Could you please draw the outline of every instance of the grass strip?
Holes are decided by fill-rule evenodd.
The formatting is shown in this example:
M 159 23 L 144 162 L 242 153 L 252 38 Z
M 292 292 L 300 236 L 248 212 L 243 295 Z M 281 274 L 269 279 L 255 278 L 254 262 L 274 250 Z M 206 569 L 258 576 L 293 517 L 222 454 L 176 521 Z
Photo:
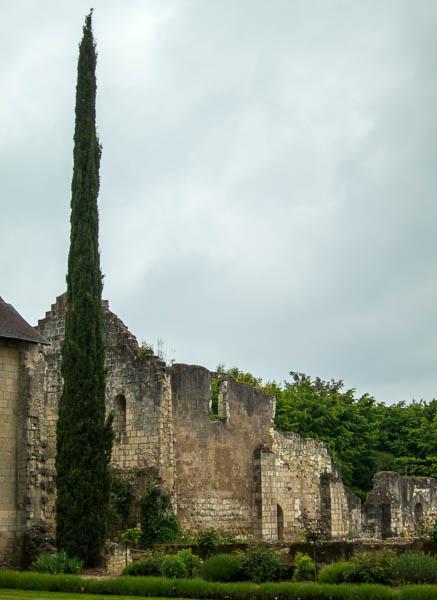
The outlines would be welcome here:
M 96 600 L 96 596 L 91 594 L 55 592 L 46 592 L 26 590 L 8 589 L 0 589 L 0 596 L 1 600 Z M 117 600 L 136 600 L 138 596 L 117 596 Z M 114 596 L 101 595 L 103 596 L 99 596 L 99 600 L 114 600 Z M 151 600 L 159 600 L 157 599 L 148 599 Z
M 437 585 L 405 585 L 400 588 L 396 600 L 437 600 Z

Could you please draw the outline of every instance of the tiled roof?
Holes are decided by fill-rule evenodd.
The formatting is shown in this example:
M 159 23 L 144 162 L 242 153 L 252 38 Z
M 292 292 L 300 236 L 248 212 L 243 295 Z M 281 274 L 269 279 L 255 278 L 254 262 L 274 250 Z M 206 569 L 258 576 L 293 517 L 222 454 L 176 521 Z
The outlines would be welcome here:
M 49 342 L 42 337 L 39 333 L 24 320 L 11 304 L 6 303 L 0 296 L 0 338 L 6 338 L 20 340 L 42 344 L 48 344 Z

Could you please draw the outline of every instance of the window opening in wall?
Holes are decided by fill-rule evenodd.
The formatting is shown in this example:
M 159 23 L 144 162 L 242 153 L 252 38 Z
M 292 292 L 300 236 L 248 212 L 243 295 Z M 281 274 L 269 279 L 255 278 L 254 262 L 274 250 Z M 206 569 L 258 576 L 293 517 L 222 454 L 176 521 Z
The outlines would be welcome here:
M 278 503 L 277 508 L 277 538 L 279 542 L 283 541 L 284 533 L 284 521 L 283 510 L 282 508 Z
M 212 421 L 216 421 L 218 419 L 219 401 L 219 379 L 216 377 L 212 377 L 210 385 L 210 396 L 209 411 L 210 417 Z
M 386 539 L 391 537 L 391 505 L 387 503 L 388 504 L 382 504 L 381 509 L 381 535 L 382 539 Z
M 416 533 L 420 532 L 423 528 L 424 524 L 423 507 L 421 503 L 416 503 L 415 507 L 414 508 L 414 525 L 415 531 Z
M 119 395 L 115 398 L 115 402 L 114 427 L 114 434 L 116 442 L 120 442 L 124 436 L 126 432 L 126 399 L 124 395 Z

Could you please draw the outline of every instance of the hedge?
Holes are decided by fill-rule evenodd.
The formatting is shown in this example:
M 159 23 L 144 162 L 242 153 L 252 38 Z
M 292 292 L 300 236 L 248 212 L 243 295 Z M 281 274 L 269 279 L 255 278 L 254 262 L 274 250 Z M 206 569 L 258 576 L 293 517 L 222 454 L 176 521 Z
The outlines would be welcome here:
M 46 591 L 96 594 L 164 597 L 173 598 L 188 598 L 204 600 L 357 600 L 435 600 L 437 596 L 437 586 L 406 586 L 397 590 L 384 586 L 368 584 L 355 585 L 351 584 L 333 585 L 329 584 L 295 583 L 267 583 L 259 585 L 252 583 L 222 583 L 208 582 L 200 579 L 180 580 L 151 577 L 116 577 L 105 579 L 86 579 L 73 575 L 53 575 L 31 572 L 18 572 L 10 570 L 0 570 L 0 588 Z
M 404 586 L 400 588 L 396 600 L 436 600 L 437 596 L 437 585 L 410 585 L 408 586 Z

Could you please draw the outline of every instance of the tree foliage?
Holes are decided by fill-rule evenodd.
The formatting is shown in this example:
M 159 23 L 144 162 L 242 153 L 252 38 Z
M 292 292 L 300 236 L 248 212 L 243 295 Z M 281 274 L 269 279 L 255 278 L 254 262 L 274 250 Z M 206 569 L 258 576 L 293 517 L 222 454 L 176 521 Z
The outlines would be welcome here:
M 374 410 L 375 400 L 366 395 L 355 399 L 354 389 L 344 390 L 343 381 L 324 381 L 319 378 L 312 379 L 301 373 L 291 372 L 292 381 L 284 383 L 283 387 L 276 389 L 270 386 L 277 399 L 277 408 L 275 422 L 277 429 L 293 431 L 304 437 L 315 437 L 325 442 L 332 457 L 342 468 L 343 481 L 358 493 L 369 488 L 374 471 L 373 466 L 373 454 L 377 441 L 377 433 Z
M 437 477 L 437 400 L 433 398 L 431 402 L 417 401 L 410 403 L 401 402 L 389 406 L 381 405 L 376 406 L 378 417 L 379 430 L 376 459 L 377 470 L 393 470 L 404 475 L 412 475 Z
M 86 18 L 79 50 L 76 93 L 76 114 L 74 140 L 71 212 L 71 232 L 67 279 L 67 307 L 61 369 L 64 382 L 57 425 L 57 500 L 56 504 L 57 546 L 71 555 L 77 555 L 89 565 L 97 563 L 106 535 L 110 486 L 109 463 L 112 441 L 112 429 L 110 421 L 105 424 L 105 389 L 103 316 L 101 304 L 102 280 L 98 242 L 98 215 L 97 200 L 99 189 L 99 172 L 101 149 L 96 133 L 95 118 L 96 83 L 96 52 L 92 29 L 92 17 L 91 12 Z
M 147 490 L 143 498 L 141 505 L 141 527 L 142 531 L 140 544 L 142 548 L 149 548 L 160 543 L 171 543 L 176 540 L 180 532 L 178 524 L 172 508 L 171 499 L 168 493 L 158 485 L 152 485 Z
M 359 496 L 364 497 L 371 488 L 373 475 L 379 470 L 392 470 L 403 475 L 437 476 L 437 399 L 430 402 L 414 401 L 410 403 L 400 402 L 389 406 L 378 402 L 367 394 L 357 397 L 354 389 L 345 389 L 342 381 L 324 381 L 319 378 L 312 378 L 302 373 L 290 372 L 291 380 L 280 384 L 273 382 L 263 384 L 262 380 L 237 368 L 225 369 L 223 365 L 219 365 L 220 370 L 239 381 L 263 388 L 276 398 L 276 429 L 295 432 L 304 437 L 317 438 L 325 442 L 332 457 L 341 467 L 343 479 Z

